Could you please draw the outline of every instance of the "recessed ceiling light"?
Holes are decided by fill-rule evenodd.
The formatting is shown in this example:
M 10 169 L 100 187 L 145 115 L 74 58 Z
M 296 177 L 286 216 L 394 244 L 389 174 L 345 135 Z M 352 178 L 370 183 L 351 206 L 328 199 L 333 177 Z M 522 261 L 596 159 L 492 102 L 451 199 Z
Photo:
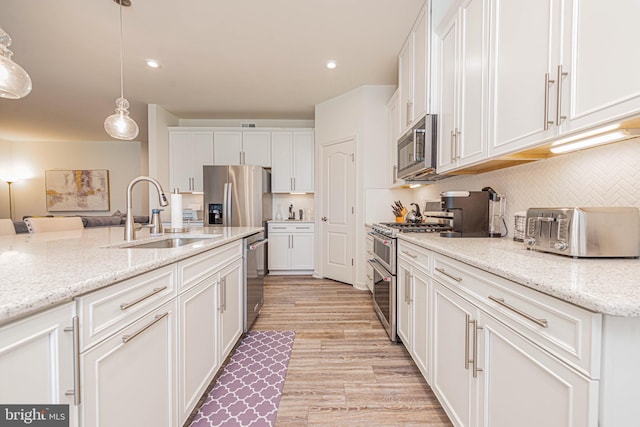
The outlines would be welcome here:
M 332 69 L 336 68 L 337 64 L 335 60 L 328 60 L 326 64 L 326 67 L 330 69 Z
M 159 68 L 160 66 L 159 62 L 153 59 L 147 59 L 146 62 L 147 66 L 151 68 Z

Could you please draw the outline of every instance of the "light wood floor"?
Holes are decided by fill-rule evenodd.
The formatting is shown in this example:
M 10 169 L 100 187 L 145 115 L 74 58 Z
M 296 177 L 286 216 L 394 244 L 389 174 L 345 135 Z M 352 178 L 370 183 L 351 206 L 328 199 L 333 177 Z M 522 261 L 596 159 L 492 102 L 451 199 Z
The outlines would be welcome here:
M 374 312 L 369 292 L 355 290 L 352 286 L 328 280 L 315 279 L 305 276 L 268 276 L 265 285 L 265 303 L 261 313 L 253 326 L 252 330 L 295 330 L 296 336 L 278 412 L 276 426 L 451 426 L 448 418 L 404 347 L 390 342 Z

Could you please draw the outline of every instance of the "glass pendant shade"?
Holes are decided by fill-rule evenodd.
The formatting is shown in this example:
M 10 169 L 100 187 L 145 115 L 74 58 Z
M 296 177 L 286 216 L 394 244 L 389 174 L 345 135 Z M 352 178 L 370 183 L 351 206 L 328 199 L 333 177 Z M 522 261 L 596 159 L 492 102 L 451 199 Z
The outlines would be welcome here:
M 129 117 L 129 102 L 124 98 L 118 98 L 116 101 L 116 113 L 106 118 L 104 124 L 105 131 L 113 138 L 124 140 L 132 140 L 137 137 L 139 130 L 137 123 L 133 119 Z
M 8 47 L 11 43 L 11 39 L 6 32 L 0 29 L 0 97 L 11 99 L 19 99 L 29 94 L 32 88 L 32 82 L 29 76 L 25 70 L 11 59 L 13 53 Z

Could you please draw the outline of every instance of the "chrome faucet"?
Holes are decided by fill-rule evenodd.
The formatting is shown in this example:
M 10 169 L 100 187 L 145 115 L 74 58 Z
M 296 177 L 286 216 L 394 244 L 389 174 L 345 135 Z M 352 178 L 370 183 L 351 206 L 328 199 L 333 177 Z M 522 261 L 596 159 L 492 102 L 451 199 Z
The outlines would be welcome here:
M 127 211 L 125 225 L 125 240 L 130 241 L 135 240 L 135 229 L 132 204 L 132 191 L 135 184 L 141 181 L 147 181 L 154 185 L 158 193 L 160 206 L 165 207 L 169 204 L 160 183 L 156 179 L 146 176 L 140 176 L 133 179 L 129 184 L 127 190 Z

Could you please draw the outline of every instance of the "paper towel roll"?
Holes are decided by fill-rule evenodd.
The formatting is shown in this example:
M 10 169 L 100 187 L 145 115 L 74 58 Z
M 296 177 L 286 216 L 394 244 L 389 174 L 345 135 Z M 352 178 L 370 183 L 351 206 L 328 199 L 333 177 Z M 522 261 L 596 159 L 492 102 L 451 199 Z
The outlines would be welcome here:
M 175 229 L 179 229 L 183 228 L 183 218 L 182 195 L 173 193 L 171 195 L 171 228 Z

